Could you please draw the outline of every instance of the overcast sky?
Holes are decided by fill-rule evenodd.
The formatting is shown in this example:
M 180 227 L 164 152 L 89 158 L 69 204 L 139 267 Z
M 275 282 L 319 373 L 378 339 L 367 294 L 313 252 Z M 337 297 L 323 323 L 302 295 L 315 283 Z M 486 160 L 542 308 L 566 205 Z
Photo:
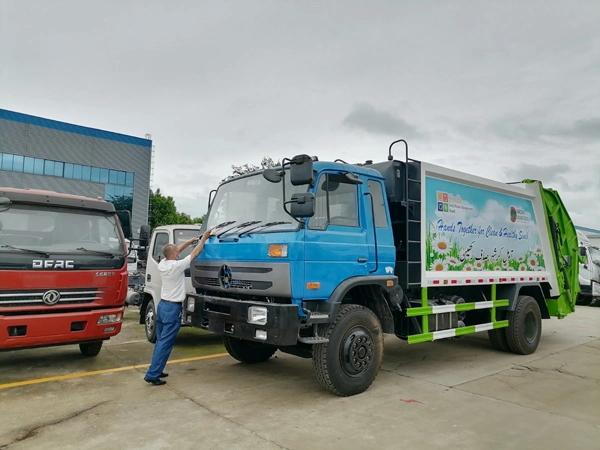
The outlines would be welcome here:
M 301 153 L 316 155 L 322 160 L 342 159 L 353 162 L 385 159 L 390 141 L 400 138 L 409 140 L 411 157 L 501 181 L 534 178 L 559 191 L 576 225 L 600 229 L 600 3 L 596 1 L 361 1 L 263 1 L 37 0 L 0 0 L 0 108 L 141 137 L 150 132 L 155 146 L 153 188 L 174 197 L 179 210 L 195 216 L 205 213 L 208 193 L 231 172 L 231 164 L 258 163 L 265 154 L 275 160 Z M 395 157 L 403 157 L 399 146 Z

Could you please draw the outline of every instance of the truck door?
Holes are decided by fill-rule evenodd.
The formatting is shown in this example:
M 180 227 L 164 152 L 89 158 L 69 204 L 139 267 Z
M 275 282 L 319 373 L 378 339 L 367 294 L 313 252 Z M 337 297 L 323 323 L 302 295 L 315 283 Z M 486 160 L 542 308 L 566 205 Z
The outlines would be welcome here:
M 309 219 L 305 234 L 305 268 L 304 299 L 327 299 L 338 285 L 347 278 L 368 274 L 368 259 L 367 234 L 365 227 L 365 217 L 362 199 L 359 195 L 359 186 L 341 174 L 322 173 L 317 182 L 315 215 Z M 307 283 L 319 283 L 320 287 L 316 288 L 314 284 L 307 288 Z
M 391 231 L 391 223 L 388 216 L 388 210 L 385 203 L 383 186 L 381 181 L 373 179 L 369 179 L 363 187 L 365 191 L 364 198 L 367 236 L 368 252 L 368 265 L 369 273 L 383 275 L 387 274 L 391 276 L 394 272 L 395 262 L 395 249 L 393 235 Z
M 162 250 L 163 246 L 170 242 L 168 231 L 157 231 L 154 236 L 152 246 L 152 252 L 147 261 L 146 274 L 146 279 L 145 284 L 149 291 L 153 292 L 155 297 L 154 299 L 157 303 L 160 298 L 162 283 L 160 274 L 158 270 L 158 264 L 164 257 Z

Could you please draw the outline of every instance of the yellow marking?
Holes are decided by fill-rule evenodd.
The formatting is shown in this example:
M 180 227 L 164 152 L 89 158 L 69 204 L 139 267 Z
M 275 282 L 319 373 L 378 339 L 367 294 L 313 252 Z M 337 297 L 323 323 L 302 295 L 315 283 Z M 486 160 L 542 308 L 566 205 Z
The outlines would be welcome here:
M 15 387 L 37 384 L 54 381 L 83 377 L 130 370 L 145 368 L 149 367 L 149 364 L 142 364 L 102 370 L 64 375 L 42 378 L 11 383 L 4 384 L 0 384 L 0 389 L 5 389 Z M 209 359 L 226 356 L 229 354 L 227 353 L 221 353 L 219 354 L 209 355 L 168 361 L 167 364 L 172 364 Z

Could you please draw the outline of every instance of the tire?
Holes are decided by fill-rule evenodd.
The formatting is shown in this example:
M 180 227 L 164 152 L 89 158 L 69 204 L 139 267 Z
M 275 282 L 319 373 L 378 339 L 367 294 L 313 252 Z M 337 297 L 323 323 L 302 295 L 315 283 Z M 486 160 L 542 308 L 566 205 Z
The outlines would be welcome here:
M 313 345 L 313 365 L 319 383 L 330 392 L 343 397 L 354 395 L 364 392 L 372 383 L 377 376 L 383 357 L 383 335 L 379 320 L 371 310 L 359 305 L 350 304 L 341 306 L 334 323 L 319 326 L 320 335 L 329 339 L 328 343 Z
M 506 335 L 509 347 L 512 352 L 518 354 L 526 355 L 534 353 L 538 347 L 541 336 L 542 329 L 541 320 L 541 312 L 538 304 L 536 300 L 529 296 L 519 296 L 515 310 L 507 312 L 507 317 L 509 324 L 506 330 Z
M 593 297 L 579 294 L 576 301 L 576 305 L 585 306 L 587 306 L 591 304 L 593 300 Z
M 97 356 L 99 353 L 102 347 L 103 343 L 103 341 L 98 341 L 94 342 L 90 342 L 78 344 L 81 352 L 84 356 L 93 357 Z
M 254 364 L 266 361 L 274 355 L 278 348 L 267 344 L 234 338 L 229 336 L 223 336 L 223 342 L 226 349 L 233 358 L 245 364 Z
M 150 343 L 156 343 L 156 309 L 154 301 L 150 300 L 147 305 L 144 316 L 144 321 L 145 331 L 147 339 Z
M 500 328 L 498 329 L 488 330 L 488 337 L 493 348 L 496 350 L 504 352 L 509 352 L 510 350 L 506 333 L 506 328 Z M 506 311 L 496 311 L 497 320 L 506 320 Z

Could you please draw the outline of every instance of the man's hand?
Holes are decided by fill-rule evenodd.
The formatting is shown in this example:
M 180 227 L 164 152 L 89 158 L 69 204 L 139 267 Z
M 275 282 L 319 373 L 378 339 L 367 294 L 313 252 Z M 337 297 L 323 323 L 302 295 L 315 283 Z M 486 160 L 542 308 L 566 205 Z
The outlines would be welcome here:
M 211 236 L 211 234 L 212 230 L 208 230 L 203 233 L 203 234 L 200 239 L 198 245 L 192 250 L 191 255 L 191 259 L 192 261 L 199 255 L 203 248 L 205 243 Z

